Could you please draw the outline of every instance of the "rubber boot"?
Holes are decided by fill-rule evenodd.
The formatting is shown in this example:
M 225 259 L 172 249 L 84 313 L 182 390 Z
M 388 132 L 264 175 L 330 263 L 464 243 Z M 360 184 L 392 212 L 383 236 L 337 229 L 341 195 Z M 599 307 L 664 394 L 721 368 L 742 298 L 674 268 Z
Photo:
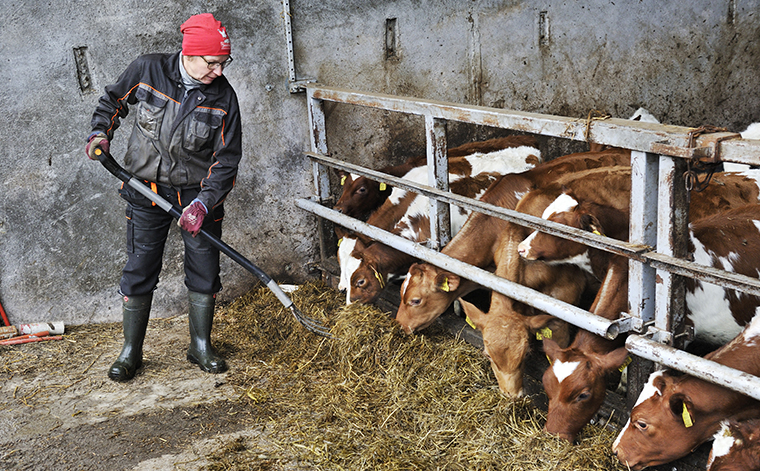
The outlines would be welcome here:
M 215 296 L 211 294 L 205 294 L 189 291 L 189 327 L 191 340 L 187 355 L 187 359 L 193 363 L 198 364 L 203 371 L 216 374 L 227 370 L 226 361 L 215 350 L 211 344 L 210 335 L 212 327 L 215 303 Z
M 123 306 L 123 323 L 124 345 L 120 355 L 111 367 L 108 373 L 109 378 L 115 381 L 129 381 L 135 376 L 136 372 L 142 365 L 142 349 L 151 309 L 152 293 L 147 295 L 124 297 Z

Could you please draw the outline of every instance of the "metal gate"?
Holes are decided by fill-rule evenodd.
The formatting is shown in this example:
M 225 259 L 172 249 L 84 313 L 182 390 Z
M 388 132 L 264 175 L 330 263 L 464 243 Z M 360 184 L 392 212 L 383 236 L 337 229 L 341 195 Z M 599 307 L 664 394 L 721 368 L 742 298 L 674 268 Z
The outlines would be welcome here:
M 581 119 L 362 92 L 309 83 L 306 87 L 309 122 L 311 133 L 311 151 L 305 154 L 312 160 L 316 193 L 313 198 L 296 200 L 297 206 L 325 219 L 370 237 L 587 330 L 610 339 L 629 332 L 626 347 L 634 355 L 723 386 L 760 400 L 760 378 L 756 377 L 685 352 L 677 347 L 683 344 L 684 277 L 694 278 L 760 296 L 760 280 L 695 264 L 683 259 L 688 221 L 688 200 L 684 172 L 690 160 L 723 161 L 760 165 L 760 141 L 738 139 L 728 133 L 698 134 L 694 128 L 639 122 L 612 118 L 601 120 Z M 632 182 L 629 243 L 619 241 L 464 197 L 448 192 L 445 121 L 456 121 L 578 141 L 587 141 L 631 150 Z M 629 315 L 616 320 L 608 320 L 437 252 L 448 242 L 448 203 L 629 257 Z M 323 101 L 349 104 L 423 116 L 425 121 L 429 186 L 421 185 L 329 157 Z M 426 247 L 346 216 L 322 205 L 330 198 L 329 167 L 340 169 L 430 197 L 432 242 Z M 640 366 L 638 374 L 629 375 L 628 404 L 632 407 L 651 369 Z M 329 256 L 321 236 L 322 257 Z

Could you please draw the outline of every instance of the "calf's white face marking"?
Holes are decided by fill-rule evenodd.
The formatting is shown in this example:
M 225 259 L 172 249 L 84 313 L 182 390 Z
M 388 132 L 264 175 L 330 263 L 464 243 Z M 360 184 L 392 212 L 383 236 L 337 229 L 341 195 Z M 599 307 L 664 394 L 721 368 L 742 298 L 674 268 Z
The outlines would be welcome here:
M 552 366 L 553 372 L 559 383 L 561 384 L 563 380 L 570 376 L 576 370 L 580 363 L 579 361 L 571 362 L 563 362 L 557 359 Z
M 663 372 L 661 371 L 657 371 L 651 374 L 648 381 L 642 390 L 634 406 L 634 408 L 655 395 L 661 395 L 659 389 L 654 386 L 654 379 L 659 376 L 662 376 Z M 613 444 L 613 449 L 617 448 L 623 436 L 630 425 L 630 418 L 617 437 Z
M 542 215 L 542 219 L 548 219 L 552 214 L 566 212 L 570 211 L 578 205 L 578 201 L 569 195 L 564 193 L 556 198 L 544 211 Z
M 341 290 L 346 289 L 346 305 L 351 304 L 350 300 L 351 296 L 351 284 L 350 282 L 352 275 L 360 265 L 361 261 L 351 255 L 356 245 L 357 239 L 344 237 L 338 249 L 338 258 L 341 271 L 338 289 Z

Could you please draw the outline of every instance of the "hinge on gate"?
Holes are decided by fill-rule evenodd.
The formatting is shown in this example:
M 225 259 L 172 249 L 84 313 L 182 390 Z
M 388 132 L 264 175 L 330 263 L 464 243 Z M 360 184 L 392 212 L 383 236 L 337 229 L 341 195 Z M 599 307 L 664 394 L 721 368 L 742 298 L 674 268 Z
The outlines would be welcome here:
M 695 338 L 693 325 L 685 325 L 681 333 L 674 335 L 672 333 L 654 326 L 652 322 L 645 323 L 646 331 L 643 335 L 648 338 L 659 343 L 668 345 L 672 345 L 675 340 L 683 338 L 685 342 L 690 342 Z
M 306 85 L 309 83 L 315 83 L 318 81 L 314 79 L 304 79 L 306 80 L 301 80 L 289 81 L 288 84 L 289 92 L 292 94 L 304 92 L 306 91 Z
M 686 146 L 678 146 L 674 145 L 668 141 L 661 141 L 653 142 L 650 146 L 650 152 L 661 155 L 665 155 L 696 160 L 706 163 L 717 163 L 721 161 L 720 156 L 720 143 L 723 141 L 742 137 L 739 133 L 723 132 L 712 132 L 710 133 L 701 135 L 698 139 L 690 133 L 690 143 Z M 697 141 L 697 146 L 694 141 Z

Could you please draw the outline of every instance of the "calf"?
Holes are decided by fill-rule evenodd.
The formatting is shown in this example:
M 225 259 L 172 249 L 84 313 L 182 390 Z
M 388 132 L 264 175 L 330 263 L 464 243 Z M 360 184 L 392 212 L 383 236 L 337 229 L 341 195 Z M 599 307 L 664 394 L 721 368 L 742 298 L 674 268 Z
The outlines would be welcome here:
M 624 336 L 611 341 L 581 330 L 569 348 L 561 349 L 550 340 L 544 341 L 544 348 L 553 366 L 546 370 L 543 379 L 549 402 L 546 430 L 571 441 L 600 408 L 606 394 L 607 378 L 618 376 L 620 366 L 627 357 L 623 344 Z M 574 263 L 586 269 L 603 282 L 590 311 L 608 319 L 615 319 L 628 310 L 628 273 L 627 258 L 543 233 L 535 232 L 518 246 L 519 255 L 530 260 L 545 260 L 554 263 Z M 750 253 L 757 248 L 757 241 L 739 245 L 734 242 L 732 248 L 718 247 L 724 239 L 713 236 L 722 230 L 728 239 L 740 240 L 757 230 L 746 218 L 760 218 L 760 207 L 753 204 L 704 218 L 692 224 L 692 251 L 696 261 L 705 265 L 727 268 L 718 258 L 732 252 L 737 271 L 752 276 L 757 276 L 752 267 L 740 261 L 753 259 Z M 717 346 L 733 338 L 747 319 L 725 323 L 732 312 L 745 312 L 749 304 L 758 302 L 754 296 L 738 298 L 733 291 L 726 291 L 714 285 L 687 280 L 687 322 L 694 325 L 698 338 Z M 621 240 L 627 240 L 628 213 L 587 201 L 578 201 L 571 193 L 564 193 L 543 215 L 547 219 Z M 702 193 L 693 193 L 689 216 L 697 217 L 720 210 L 717 206 L 743 205 L 750 199 L 757 201 L 757 192 L 752 192 L 755 184 L 741 175 L 723 175 L 720 182 Z M 717 306 L 716 300 L 729 300 L 724 306 Z M 734 184 L 746 187 L 738 192 Z M 722 317 L 713 315 L 715 311 L 724 313 Z M 707 250 L 694 248 L 707 246 Z
M 490 359 L 501 390 L 508 395 L 521 395 L 523 384 L 523 363 L 528 351 L 530 334 L 553 318 L 532 318 L 533 310 L 500 293 L 492 292 L 489 314 L 484 314 L 471 304 L 463 303 L 466 313 L 482 334 L 486 354 Z M 518 224 L 509 224 L 500 237 L 501 241 L 496 256 L 496 275 L 511 281 L 516 282 L 570 304 L 578 304 L 587 285 L 585 276 L 581 268 L 568 264 L 548 264 L 538 261 L 523 261 L 517 254 L 516 246 L 527 234 L 528 230 Z M 630 167 L 609 167 L 580 172 L 540 189 L 531 191 L 522 198 L 515 209 L 521 212 L 537 215 L 545 213 L 550 205 L 566 187 L 575 187 L 588 197 L 606 201 L 614 199 L 609 190 L 613 188 L 623 192 L 630 187 Z M 560 323 L 566 339 L 568 327 L 556 319 L 555 324 Z M 627 207 L 627 198 L 617 198 L 619 205 Z M 509 342 L 504 342 L 504 338 L 509 338 Z
M 401 300 L 396 319 L 407 333 L 422 329 L 429 325 L 451 305 L 454 300 L 474 290 L 478 285 L 455 274 L 426 263 L 416 263 L 411 265 L 401 289 Z M 630 152 L 622 149 L 611 149 L 605 151 L 572 154 L 560 157 L 521 174 L 506 175 L 493 184 L 482 197 L 481 201 L 509 209 L 515 209 L 519 200 L 531 190 L 548 184 L 555 180 L 578 172 L 604 167 L 630 164 Z M 462 228 L 443 249 L 442 253 L 480 268 L 487 269 L 493 266 L 495 254 L 500 245 L 500 236 L 509 223 L 502 219 L 475 212 L 470 215 Z
M 751 419 L 746 421 L 726 420 L 721 423 L 721 427 L 715 435 L 712 448 L 707 463 L 707 471 L 760 471 L 760 419 Z
M 392 187 L 376 181 L 340 170 L 335 171 L 339 177 L 342 188 L 341 194 L 333 209 L 346 215 L 364 220 L 373 212 L 380 207 L 392 192 Z M 461 157 L 478 153 L 485 154 L 508 148 L 515 148 L 525 146 L 535 149 L 534 155 L 539 156 L 538 143 L 534 136 L 516 135 L 482 141 L 468 143 L 448 150 L 447 154 L 449 158 Z M 381 168 L 379 171 L 397 177 L 402 177 L 414 168 L 420 167 L 428 164 L 426 155 L 413 157 L 400 165 Z
M 349 302 L 371 303 L 377 300 L 392 275 L 402 275 L 416 259 L 410 255 L 384 244 L 377 242 L 361 250 L 354 249 L 351 256 L 359 261 L 349 278 Z M 419 243 L 424 243 L 430 239 L 429 198 L 411 193 L 407 196 L 414 199 L 406 213 L 390 232 L 394 234 Z M 489 171 L 472 177 L 457 180 L 450 185 L 450 192 L 478 200 L 498 175 Z M 451 231 L 454 235 L 460 230 L 470 211 L 450 205 Z
M 657 371 L 651 375 L 630 415 L 629 420 L 614 442 L 612 450 L 622 464 L 636 470 L 669 462 L 684 456 L 709 439 L 718 431 L 722 420 L 740 420 L 760 417 L 760 402 L 739 393 L 688 375 L 680 375 L 665 371 Z M 705 357 L 721 364 L 754 375 L 760 375 L 760 356 L 757 351 L 760 338 L 760 316 L 756 316 L 735 339 Z
M 539 158 L 535 155 L 537 149 L 526 146 L 513 148 L 508 148 L 487 154 L 475 154 L 468 156 L 449 159 L 449 176 L 450 188 L 452 192 L 472 197 L 478 196 L 500 175 L 519 172 L 534 167 Z M 372 259 L 372 253 L 367 257 L 365 265 L 371 262 L 380 262 L 370 266 L 365 266 L 360 274 L 354 277 L 354 273 L 362 264 L 359 251 L 354 248 L 350 253 L 347 249 L 339 250 L 339 260 L 341 267 L 341 279 L 346 282 L 347 296 L 347 303 L 355 301 L 370 302 L 375 300 L 384 286 L 392 267 L 406 270 L 411 261 L 407 255 L 399 251 L 393 250 L 382 253 L 380 248 L 376 249 L 374 255 L 385 257 L 379 260 Z M 390 196 L 382 206 L 368 219 L 367 223 L 417 242 L 423 242 L 429 239 L 429 198 L 395 187 Z M 402 178 L 419 183 L 427 182 L 427 166 L 421 166 L 410 171 Z M 457 233 L 469 213 L 454 207 L 451 212 L 452 232 Z M 378 264 L 389 270 L 381 275 L 377 270 Z M 352 293 L 354 286 L 358 289 L 359 293 Z M 342 246 L 347 242 L 345 236 Z M 371 277 L 366 275 L 371 271 Z

